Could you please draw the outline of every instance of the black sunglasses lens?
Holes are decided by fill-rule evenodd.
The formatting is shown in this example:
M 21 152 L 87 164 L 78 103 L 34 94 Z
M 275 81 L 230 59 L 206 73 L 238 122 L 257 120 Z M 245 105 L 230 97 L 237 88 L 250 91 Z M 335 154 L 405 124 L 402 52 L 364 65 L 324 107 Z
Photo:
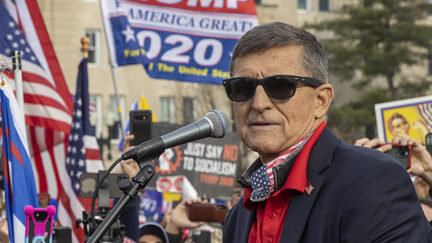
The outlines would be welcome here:
M 253 80 L 245 78 L 238 78 L 234 79 L 231 79 L 226 86 L 226 90 L 229 98 L 233 101 L 240 102 L 240 101 L 244 101 L 250 99 L 253 95 L 255 91 L 255 85 L 253 81 Z
M 293 79 L 286 77 L 281 77 L 275 76 L 265 79 L 265 80 L 264 84 L 267 95 L 271 98 L 281 100 L 290 98 L 294 95 L 296 88 L 296 83 Z

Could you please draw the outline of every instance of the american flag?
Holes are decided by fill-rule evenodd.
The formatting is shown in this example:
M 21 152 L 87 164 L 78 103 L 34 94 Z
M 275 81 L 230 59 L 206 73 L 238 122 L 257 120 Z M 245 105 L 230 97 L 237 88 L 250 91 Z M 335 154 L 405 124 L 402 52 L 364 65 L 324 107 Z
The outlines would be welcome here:
M 42 17 L 36 0 L 2 0 L 0 4 L 0 63 L 4 60 L 10 60 L 10 56 L 14 50 L 20 50 L 22 54 L 24 105 L 25 120 L 29 143 L 29 148 L 38 191 L 49 193 L 51 198 L 58 199 L 58 220 L 61 225 L 72 227 L 73 238 L 74 242 L 83 242 L 83 228 L 75 228 L 75 221 L 77 217 L 81 218 L 84 207 L 76 196 L 71 180 L 67 176 L 65 160 L 67 144 L 71 126 L 73 105 L 73 101 L 65 81 Z M 9 79 L 14 87 L 13 74 L 3 72 Z
M 89 103 L 88 80 L 87 64 L 88 60 L 87 58 L 83 58 L 79 66 L 73 113 L 72 126 L 69 138 L 69 144 L 67 149 L 66 170 L 70 179 L 72 187 L 76 195 L 79 195 L 79 178 L 83 173 L 90 172 L 96 173 L 100 170 L 103 170 L 103 164 L 100 157 L 97 141 L 91 126 L 89 118 Z
M 419 112 L 426 122 L 426 127 L 428 131 L 428 132 L 432 132 L 432 102 L 426 102 L 428 103 L 424 103 L 417 105 Z
M 76 89 L 74 100 L 74 105 L 71 128 L 69 138 L 66 157 L 66 168 L 61 176 L 65 193 L 60 195 L 60 205 L 68 205 L 69 208 L 59 206 L 59 214 L 66 215 L 72 211 L 71 219 L 74 219 L 68 222 L 67 226 L 70 226 L 74 231 L 74 242 L 84 242 L 84 235 L 80 228 L 75 228 L 74 224 L 76 218 L 82 218 L 82 212 L 90 210 L 91 200 L 79 197 L 79 177 L 84 173 L 96 173 L 100 170 L 104 169 L 103 164 L 100 157 L 98 145 L 96 138 L 90 124 L 89 109 L 88 73 L 87 68 L 88 58 L 83 58 L 79 64 Z
M 312 134 L 310 134 L 302 139 L 297 143 L 285 151 L 280 155 L 276 158 L 268 162 L 262 166 L 253 173 L 251 177 L 251 183 L 253 190 L 251 197 L 251 201 L 257 202 L 266 200 L 275 190 L 275 183 L 273 171 L 273 168 L 286 160 L 288 160 L 297 155 L 298 153 L 304 146 Z
M 287 157 L 292 157 L 297 154 L 298 151 L 303 148 L 304 144 L 306 143 L 310 136 L 310 135 L 302 139 L 296 144 L 294 145 L 284 152 L 279 156 L 273 160 L 267 163 L 266 164 L 266 171 L 268 175 L 270 183 L 270 192 L 273 192 L 275 187 L 274 182 L 273 167 L 277 166 L 278 165 L 287 159 Z
M 308 182 L 306 186 L 305 185 L 305 190 L 308 195 L 310 195 L 314 189 L 314 186 Z

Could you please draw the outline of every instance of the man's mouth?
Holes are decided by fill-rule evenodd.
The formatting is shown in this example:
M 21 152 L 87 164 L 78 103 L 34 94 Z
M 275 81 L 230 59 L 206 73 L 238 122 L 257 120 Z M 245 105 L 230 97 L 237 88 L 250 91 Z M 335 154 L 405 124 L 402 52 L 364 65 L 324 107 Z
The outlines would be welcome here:
M 253 126 L 266 126 L 275 125 L 275 123 L 267 122 L 252 122 L 248 125 Z

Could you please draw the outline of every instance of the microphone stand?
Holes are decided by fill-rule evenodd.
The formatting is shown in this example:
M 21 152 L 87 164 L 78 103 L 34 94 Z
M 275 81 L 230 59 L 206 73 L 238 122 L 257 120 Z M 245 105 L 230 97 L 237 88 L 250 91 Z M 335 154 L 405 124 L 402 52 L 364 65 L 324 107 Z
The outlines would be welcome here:
M 99 241 L 112 224 L 117 218 L 120 213 L 130 200 L 131 200 L 138 194 L 139 190 L 144 189 L 154 175 L 155 169 L 150 160 L 145 163 L 143 167 L 132 179 L 132 183 L 128 180 L 124 180 L 120 181 L 119 187 L 123 190 L 123 194 L 119 200 L 112 209 L 107 215 L 103 221 L 97 228 L 90 238 L 88 243 L 94 243 Z

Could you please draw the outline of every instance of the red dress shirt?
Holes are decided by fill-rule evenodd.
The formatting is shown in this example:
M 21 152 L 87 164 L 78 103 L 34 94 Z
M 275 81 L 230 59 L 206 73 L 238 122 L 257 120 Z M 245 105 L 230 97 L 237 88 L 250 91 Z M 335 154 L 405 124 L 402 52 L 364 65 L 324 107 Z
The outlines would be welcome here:
M 307 188 L 307 180 L 306 173 L 308 157 L 311 149 L 320 136 L 326 125 L 326 122 L 322 122 L 300 152 L 293 166 L 283 187 L 274 193 L 263 202 L 253 203 L 250 199 L 252 188 L 245 188 L 244 193 L 244 199 L 243 204 L 247 209 L 252 211 L 256 204 L 257 210 L 256 219 L 251 229 L 249 237 L 249 243 L 266 243 L 279 242 L 281 235 L 287 211 L 292 194 L 294 190 L 304 193 L 306 187 L 306 192 L 310 193 L 310 187 Z

